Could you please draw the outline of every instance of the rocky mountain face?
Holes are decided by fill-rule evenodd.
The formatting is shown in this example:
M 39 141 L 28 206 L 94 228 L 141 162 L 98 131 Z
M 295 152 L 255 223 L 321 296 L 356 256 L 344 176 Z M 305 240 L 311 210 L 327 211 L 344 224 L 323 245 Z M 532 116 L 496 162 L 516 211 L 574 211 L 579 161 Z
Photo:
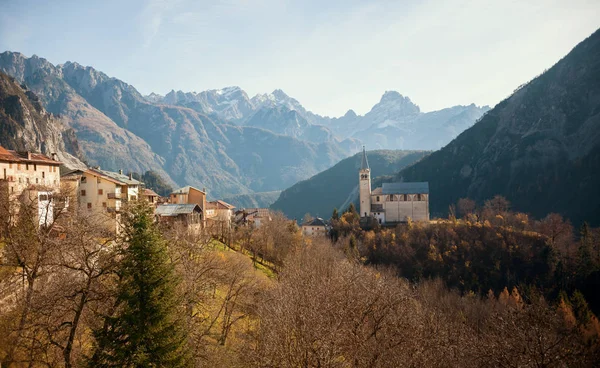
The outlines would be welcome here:
M 272 205 L 272 209 L 281 211 L 290 218 L 301 220 L 306 213 L 325 218 L 329 218 L 334 208 L 343 209 L 358 198 L 358 178 L 362 155 L 362 152 L 351 157 L 344 159 L 334 166 L 306 180 L 302 181 L 283 191 L 280 196 Z M 367 152 L 371 172 L 373 177 L 397 173 L 401 169 L 416 162 L 430 153 L 425 151 L 377 150 Z
M 70 62 L 56 66 L 36 56 L 28 58 L 19 53 L 5 52 L 0 55 L 0 69 L 13 76 L 38 94 L 41 102 L 49 112 L 61 115 L 66 124 L 73 129 L 90 164 L 113 170 L 122 169 L 135 172 L 156 171 L 173 185 L 189 185 L 210 188 L 209 196 L 215 197 L 260 191 L 280 190 L 327 168 L 348 155 L 348 149 L 337 142 L 312 143 L 257 128 L 232 125 L 220 120 L 216 112 L 209 116 L 189 107 L 166 103 L 163 99 L 154 96 L 155 103 L 143 97 L 134 87 L 89 67 Z M 244 95 L 243 91 L 232 88 L 204 94 L 205 101 L 215 103 L 213 99 L 231 100 Z M 231 114 L 244 113 L 243 104 L 236 104 L 236 109 L 220 109 Z M 177 92 L 170 97 L 184 100 Z M 195 101 L 185 100 L 188 105 Z
M 83 154 L 79 146 L 73 130 L 64 126 L 61 120 L 46 112 L 36 94 L 22 86 L 12 77 L 0 72 L 0 146 L 13 150 L 41 152 L 49 156 L 53 153 L 57 154 L 59 160 L 71 169 L 84 166 L 82 162 Z
M 457 106 L 427 113 L 421 112 L 419 107 L 408 98 L 394 91 L 387 91 L 376 105 L 364 116 L 357 116 L 351 109 L 344 117 L 337 119 L 332 119 L 329 126 L 334 132 L 342 137 L 353 137 L 360 140 L 369 147 L 378 148 L 421 149 L 433 150 L 441 148 L 460 133 L 474 124 L 483 114 L 489 110 L 488 106 L 479 107 L 473 104 L 466 106 Z
M 446 146 L 418 163 L 400 172 L 398 179 L 406 181 L 430 181 L 432 215 L 443 215 L 450 205 L 462 197 L 469 197 L 479 202 L 499 194 L 510 200 L 514 209 L 530 213 L 539 218 L 551 212 L 561 213 L 577 224 L 588 221 L 597 226 L 600 221 L 600 104 L 600 29 L 578 45 L 566 56 L 543 74 L 521 87 L 512 95 L 486 114 L 481 120 Z
M 279 89 L 267 94 L 259 94 L 249 99 L 247 94 L 238 87 L 229 87 L 222 90 L 213 90 L 197 93 L 171 92 L 163 97 L 153 93 L 145 98 L 150 101 L 189 107 L 199 112 L 239 125 L 256 127 L 272 131 L 276 133 L 314 142 L 343 142 L 341 146 L 354 148 L 364 144 L 372 148 L 395 149 L 421 149 L 432 150 L 441 148 L 460 133 L 474 124 L 483 114 L 489 110 L 488 106 L 479 107 L 473 104 L 466 106 L 457 106 L 424 114 L 409 98 L 394 91 L 386 91 L 380 101 L 364 116 L 357 115 L 353 110 L 349 110 L 344 116 L 335 118 L 324 117 L 307 110 L 295 99 L 289 96 Z

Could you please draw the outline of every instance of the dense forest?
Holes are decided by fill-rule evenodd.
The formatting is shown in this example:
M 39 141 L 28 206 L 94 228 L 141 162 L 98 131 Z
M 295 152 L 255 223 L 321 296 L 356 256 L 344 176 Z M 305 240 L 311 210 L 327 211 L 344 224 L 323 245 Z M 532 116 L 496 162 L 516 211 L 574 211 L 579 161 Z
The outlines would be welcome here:
M 118 236 L 104 231 L 99 217 L 57 209 L 55 222 L 36 230 L 34 211 L 30 206 L 8 207 L 0 228 L 2 259 L 0 270 L 0 359 L 3 367 L 408 367 L 458 366 L 471 367 L 531 367 L 598 366 L 600 325 L 586 300 L 598 267 L 598 230 L 586 228 L 575 238 L 571 225 L 554 215 L 538 222 L 508 211 L 508 202 L 497 197 L 478 209 L 468 200 L 460 201 L 460 216 L 428 225 L 415 223 L 393 229 L 360 230 L 356 211 L 333 215 L 332 238 L 303 238 L 297 224 L 278 213 L 258 228 L 211 226 L 193 235 L 180 226 L 164 227 L 154 222 L 151 209 L 145 202 L 131 202 L 122 214 L 123 226 Z

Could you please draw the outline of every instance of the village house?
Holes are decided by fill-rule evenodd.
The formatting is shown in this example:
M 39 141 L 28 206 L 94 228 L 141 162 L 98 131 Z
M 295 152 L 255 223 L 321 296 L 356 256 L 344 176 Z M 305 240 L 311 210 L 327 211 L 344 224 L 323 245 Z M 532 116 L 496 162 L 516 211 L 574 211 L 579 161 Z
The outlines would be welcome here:
M 191 186 L 185 186 L 174 191 L 170 194 L 169 199 L 169 203 L 174 204 L 198 204 L 203 211 L 205 210 L 206 206 L 206 189 L 200 190 Z
M 190 232 L 198 232 L 203 226 L 203 212 L 198 204 L 164 204 L 157 206 L 155 213 L 158 222 L 171 225 L 179 224 L 186 228 Z
M 102 173 L 107 176 L 119 181 L 125 185 L 124 191 L 122 193 L 122 199 L 126 201 L 134 201 L 140 199 L 140 194 L 142 190 L 143 183 L 133 178 L 130 172 L 128 176 L 123 174 L 123 170 L 119 170 L 119 172 L 114 172 L 105 170 L 101 170 L 99 167 L 95 170 Z
M 329 227 L 326 221 L 321 218 L 316 218 L 302 224 L 301 229 L 302 227 L 302 234 L 305 236 L 323 236 L 327 234 Z
M 430 217 L 429 210 L 429 182 L 383 183 L 381 187 L 371 190 L 371 175 L 365 150 L 363 146 L 363 153 L 361 165 L 359 172 L 360 216 L 363 218 L 374 218 L 381 224 L 391 225 L 411 220 L 414 221 L 429 221 Z
M 155 192 L 151 189 L 147 188 L 144 188 L 142 192 L 142 198 L 152 205 L 154 207 L 155 207 L 159 204 L 159 200 L 160 196 Z
M 0 215 L 5 216 L 16 214 L 17 208 L 11 208 L 11 204 L 20 202 L 29 204 L 36 207 L 37 221 L 40 226 L 53 223 L 55 204 L 52 196 L 60 191 L 60 163 L 56 158 L 56 153 L 51 158 L 40 153 L 33 153 L 28 151 L 22 152 L 6 149 L 0 146 L 0 203 L 1 209 Z
M 213 201 L 207 202 L 205 215 L 208 221 L 214 221 L 223 223 L 230 227 L 234 212 L 235 206 L 220 200 Z
M 77 205 L 80 211 L 85 211 L 98 217 L 98 222 L 103 224 L 109 231 L 118 232 L 120 220 L 120 213 L 124 204 L 129 197 L 128 192 L 128 183 L 119 180 L 111 176 L 106 175 L 106 172 L 98 169 L 84 169 L 82 170 L 73 170 L 63 175 L 63 179 L 68 185 L 70 189 L 76 193 L 76 199 Z

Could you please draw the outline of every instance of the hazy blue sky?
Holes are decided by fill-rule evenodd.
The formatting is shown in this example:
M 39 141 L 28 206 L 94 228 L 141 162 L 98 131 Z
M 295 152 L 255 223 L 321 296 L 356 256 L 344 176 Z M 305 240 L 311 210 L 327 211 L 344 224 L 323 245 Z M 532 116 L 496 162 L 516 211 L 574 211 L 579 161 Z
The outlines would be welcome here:
M 386 90 L 395 90 L 409 97 L 425 111 L 461 104 L 494 105 L 509 94 L 519 85 L 531 79 L 552 65 L 600 26 L 600 0 L 485 1 L 433 0 L 417 1 L 293 0 L 175 0 L 169 1 L 89 0 L 0 0 L 0 50 L 20 51 L 27 56 L 36 54 L 56 64 L 72 61 L 91 66 L 134 85 L 143 95 L 152 92 L 164 94 L 171 90 L 198 91 L 237 85 L 252 95 L 280 88 L 314 112 L 330 115 L 340 115 L 350 108 L 361 114 L 369 110 Z

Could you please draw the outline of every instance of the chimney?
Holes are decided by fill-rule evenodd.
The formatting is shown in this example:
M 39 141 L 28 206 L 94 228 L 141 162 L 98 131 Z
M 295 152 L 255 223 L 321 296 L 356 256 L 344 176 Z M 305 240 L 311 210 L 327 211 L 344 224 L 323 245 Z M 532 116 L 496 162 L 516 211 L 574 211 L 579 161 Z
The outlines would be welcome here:
M 132 180 L 132 174 L 130 171 L 129 175 L 129 179 Z
M 123 170 L 121 169 L 119 169 L 119 174 L 122 175 L 123 175 Z
M 52 160 L 57 161 L 57 153 L 53 152 L 51 154 Z
M 27 151 L 27 159 L 30 160 L 31 160 L 31 152 L 29 151 Z
M 204 187 L 203 186 L 202 190 L 206 195 L 206 188 Z

